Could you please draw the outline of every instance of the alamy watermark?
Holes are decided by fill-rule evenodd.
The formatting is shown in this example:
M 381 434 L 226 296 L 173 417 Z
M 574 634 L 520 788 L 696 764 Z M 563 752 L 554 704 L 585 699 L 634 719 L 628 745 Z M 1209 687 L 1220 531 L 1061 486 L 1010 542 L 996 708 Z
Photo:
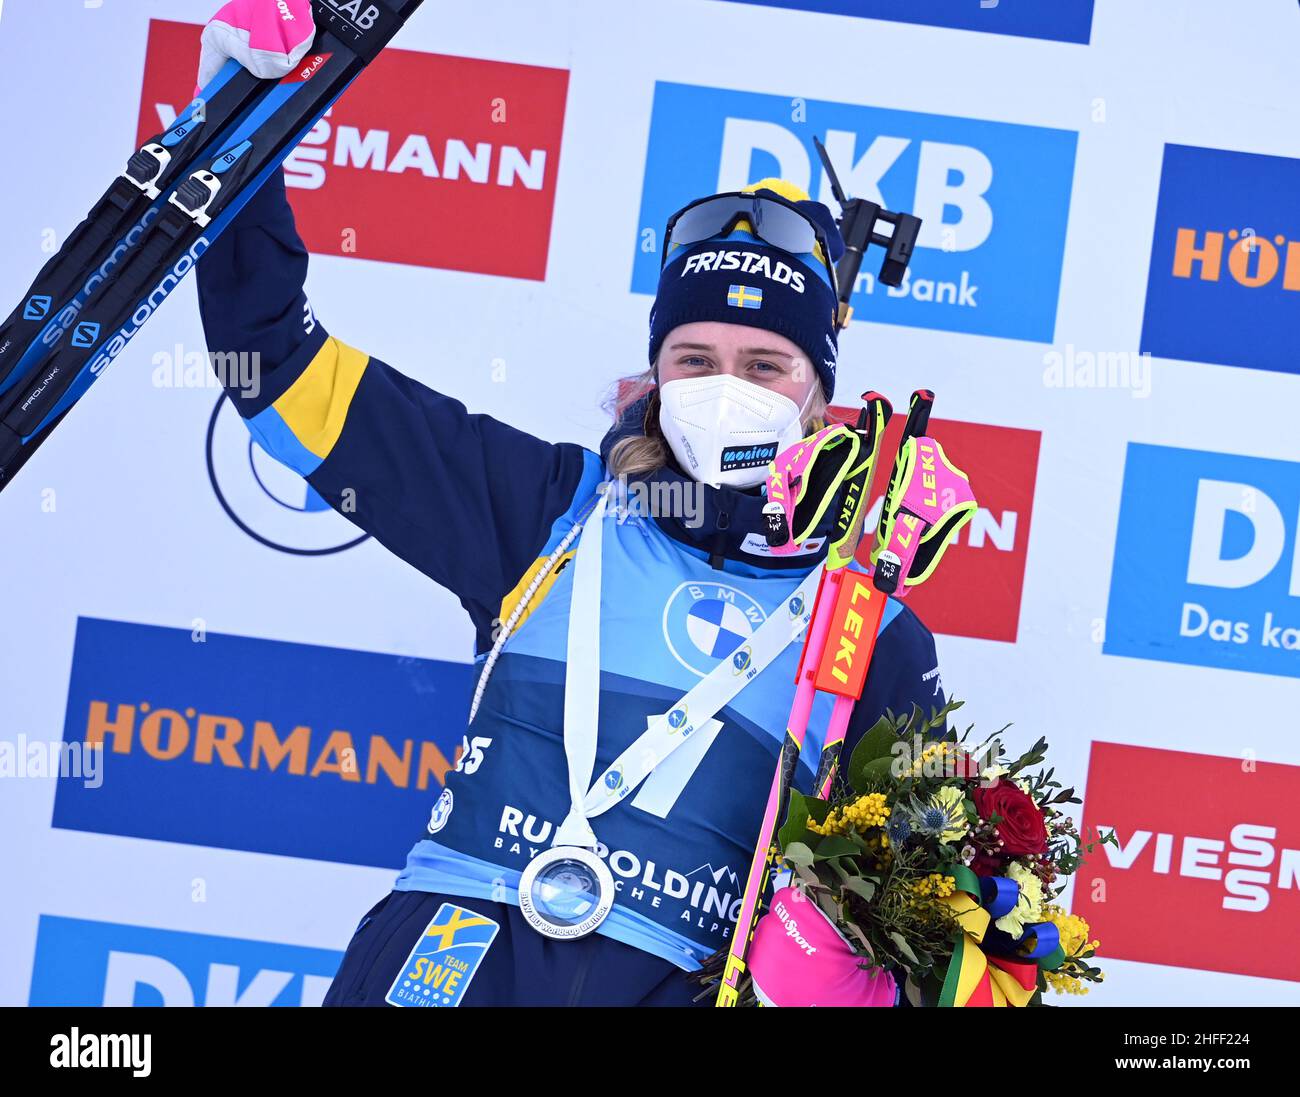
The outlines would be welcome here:
M 629 518 L 680 518 L 688 528 L 697 529 L 703 524 L 704 504 L 706 485 L 698 482 L 681 480 L 648 482 L 621 475 L 616 482 L 607 481 L 597 486 L 599 491 L 609 491 L 608 515 L 622 524 Z
M 255 399 L 261 392 L 261 363 L 260 352 L 241 352 L 227 351 L 211 352 L 196 350 L 187 351 L 183 345 L 178 343 L 170 351 L 160 351 L 153 356 L 152 385 L 157 388 L 187 388 L 212 389 L 223 388 L 244 398 Z
M 0 778 L 47 778 L 55 775 L 82 780 L 87 788 L 99 788 L 103 782 L 103 743 L 95 743 L 29 740 L 25 734 L 19 734 L 14 741 L 0 741 Z
M 1064 352 L 1053 349 L 1043 355 L 1044 370 L 1042 383 L 1048 388 L 1130 389 L 1133 398 L 1148 398 L 1151 393 L 1151 352 L 1121 351 L 1093 351 L 1076 349 L 1072 343 L 1065 345 Z

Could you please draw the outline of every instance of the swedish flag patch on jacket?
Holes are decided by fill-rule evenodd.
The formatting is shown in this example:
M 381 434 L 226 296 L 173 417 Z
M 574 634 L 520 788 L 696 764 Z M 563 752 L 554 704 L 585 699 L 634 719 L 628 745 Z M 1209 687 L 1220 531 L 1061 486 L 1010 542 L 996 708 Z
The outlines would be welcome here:
M 390 1005 L 406 1007 L 453 1007 L 459 1005 L 471 981 L 499 930 L 498 923 L 476 912 L 444 902 L 420 936 L 384 999 Z

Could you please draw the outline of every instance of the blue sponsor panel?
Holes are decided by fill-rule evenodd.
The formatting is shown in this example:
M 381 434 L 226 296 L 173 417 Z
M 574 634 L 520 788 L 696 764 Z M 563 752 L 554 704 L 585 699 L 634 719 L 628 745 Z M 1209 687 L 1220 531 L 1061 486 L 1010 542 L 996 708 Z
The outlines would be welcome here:
M 1093 0 L 920 0 L 738 0 L 742 2 L 806 11 L 890 20 L 918 24 L 1086 44 L 1090 41 L 1093 7 Z
M 343 956 L 338 951 L 78 919 L 40 915 L 29 1002 L 33 1006 L 319 1006 Z
M 836 209 L 811 138 L 823 139 L 846 192 L 921 216 L 924 221 L 905 283 L 895 289 L 875 279 L 883 252 L 873 248 L 854 287 L 855 319 L 1046 342 L 1053 341 L 1073 176 L 1077 132 L 672 83 L 658 82 L 655 91 L 639 225 L 655 232 L 656 251 L 636 250 L 631 289 L 651 295 L 656 291 L 660 267 L 657 236 L 670 214 L 692 199 L 721 190 L 734 190 L 770 175 L 791 180 Z
M 1300 464 L 1235 455 L 1130 443 L 1128 448 L 1103 651 L 1108 654 L 1300 677 L 1300 555 L 1297 550 L 1297 527 L 1300 523 Z
M 470 665 L 208 633 L 199 639 L 186 631 L 82 617 L 77 626 L 64 735 L 65 742 L 103 743 L 102 787 L 91 788 L 74 777 L 59 778 L 53 820 L 56 827 L 381 867 L 399 868 L 412 839 L 422 829 L 465 732 L 473 671 Z
M 1156 356 L 1300 374 L 1300 355 L 1296 348 L 1295 321 L 1300 302 L 1300 210 L 1293 199 L 1300 191 L 1300 159 L 1177 145 L 1165 145 L 1140 349 Z

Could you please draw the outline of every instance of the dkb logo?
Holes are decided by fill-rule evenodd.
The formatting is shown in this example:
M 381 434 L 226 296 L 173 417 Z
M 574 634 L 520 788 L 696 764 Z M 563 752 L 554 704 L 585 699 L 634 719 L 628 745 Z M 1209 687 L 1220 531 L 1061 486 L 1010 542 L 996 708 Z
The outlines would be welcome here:
M 1300 464 L 1209 452 L 1130 444 L 1127 457 L 1104 648 L 1105 653 L 1300 677 L 1300 556 L 1297 552 L 1297 527 L 1300 523 Z
M 769 175 L 787 179 L 834 208 L 830 186 L 810 138 L 820 134 L 846 191 L 894 209 L 913 212 L 924 221 L 904 284 L 892 289 L 876 282 L 872 263 L 865 264 L 853 288 L 855 316 L 889 323 L 1048 342 L 1053 341 L 1062 254 L 1069 209 L 1077 134 L 1071 131 L 812 100 L 797 100 L 798 119 L 792 124 L 790 98 L 663 82 L 656 84 L 632 285 L 634 291 L 654 294 L 659 279 L 661 242 L 656 237 L 670 213 L 698 195 L 738 189 Z

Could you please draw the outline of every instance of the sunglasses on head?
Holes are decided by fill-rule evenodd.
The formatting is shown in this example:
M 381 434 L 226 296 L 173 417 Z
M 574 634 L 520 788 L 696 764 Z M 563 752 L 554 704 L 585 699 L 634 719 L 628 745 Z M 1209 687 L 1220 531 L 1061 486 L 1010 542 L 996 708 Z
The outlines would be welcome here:
M 822 227 L 791 202 L 781 197 L 743 192 L 730 192 L 700 199 L 684 207 L 669 218 L 665 229 L 661 270 L 675 247 L 687 246 L 729 233 L 742 221 L 748 222 L 752 235 L 776 248 L 791 254 L 817 253 L 828 274 L 832 291 L 838 299 L 838 287 L 834 265 L 830 260 L 830 247 Z

